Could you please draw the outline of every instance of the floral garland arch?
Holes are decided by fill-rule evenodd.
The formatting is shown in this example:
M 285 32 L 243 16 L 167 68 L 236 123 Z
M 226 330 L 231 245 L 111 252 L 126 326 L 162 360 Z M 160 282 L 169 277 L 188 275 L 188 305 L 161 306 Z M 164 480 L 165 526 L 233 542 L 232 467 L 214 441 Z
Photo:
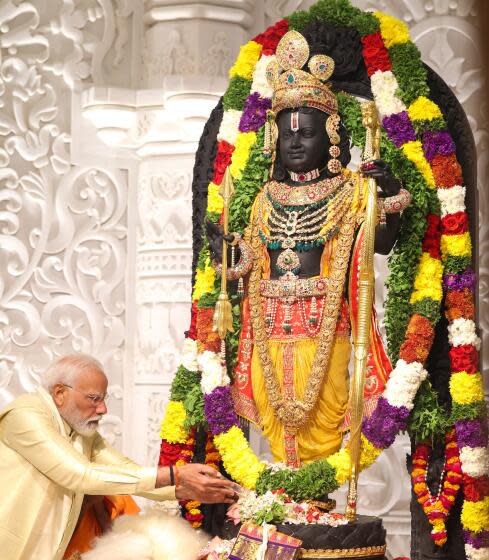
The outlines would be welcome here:
M 224 204 L 217 191 L 228 166 L 236 187 L 230 210 L 230 231 L 244 232 L 252 203 L 267 177 L 269 160 L 263 156 L 264 125 L 272 94 L 264 75 L 281 37 L 290 29 L 301 31 L 314 18 L 331 24 L 354 28 L 359 32 L 373 96 L 382 122 L 381 155 L 412 195 L 413 203 L 403 214 L 400 235 L 389 264 L 390 271 L 386 309 L 389 354 L 395 366 L 374 412 L 363 422 L 361 468 L 370 466 L 401 430 L 405 430 L 417 398 L 431 394 L 425 364 L 431 349 L 443 302 L 448 326 L 452 411 L 448 423 L 454 427 L 463 478 L 464 500 L 461 517 L 468 559 L 484 558 L 489 550 L 489 454 L 484 426 L 486 412 L 482 378 L 478 370 L 479 339 L 476 333 L 474 302 L 475 275 L 471 268 L 472 250 L 461 168 L 457 160 L 454 144 L 441 110 L 429 97 L 426 70 L 403 22 L 380 12 L 364 12 L 352 6 L 348 0 L 321 0 L 307 12 L 297 11 L 245 44 L 230 71 L 230 82 L 222 100 L 224 111 L 218 134 L 213 178 L 208 187 L 206 218 L 218 223 Z M 212 332 L 212 316 L 221 284 L 211 263 L 208 245 L 205 239 L 197 261 L 190 328 L 184 345 L 182 363 L 175 376 L 161 429 L 162 445 L 160 464 L 183 464 L 192 460 L 196 426 L 207 427 L 206 463 L 217 465 L 218 452 L 228 474 L 240 484 L 259 493 L 282 487 L 294 499 L 333 492 L 349 478 L 349 448 L 296 470 L 272 467 L 261 462 L 250 448 L 235 413 L 230 388 L 230 378 L 221 366 L 217 334 Z M 354 144 L 362 149 L 365 140 L 359 101 L 339 93 L 340 114 Z M 232 371 L 239 337 L 239 301 L 232 300 L 236 332 L 226 339 L 230 356 L 227 370 Z M 185 502 L 186 518 L 197 527 L 203 519 L 197 502 Z M 441 543 L 444 523 L 434 521 L 433 532 Z

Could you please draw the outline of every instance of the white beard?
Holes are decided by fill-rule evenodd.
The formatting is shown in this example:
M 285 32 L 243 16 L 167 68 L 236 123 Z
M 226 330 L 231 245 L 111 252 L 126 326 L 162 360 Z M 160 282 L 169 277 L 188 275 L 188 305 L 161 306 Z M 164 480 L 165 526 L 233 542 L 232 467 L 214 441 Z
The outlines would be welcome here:
M 79 412 L 73 402 L 63 413 L 63 418 L 71 427 L 74 430 L 79 434 L 85 437 L 91 437 L 96 433 L 101 415 L 95 415 L 87 419 L 81 417 Z

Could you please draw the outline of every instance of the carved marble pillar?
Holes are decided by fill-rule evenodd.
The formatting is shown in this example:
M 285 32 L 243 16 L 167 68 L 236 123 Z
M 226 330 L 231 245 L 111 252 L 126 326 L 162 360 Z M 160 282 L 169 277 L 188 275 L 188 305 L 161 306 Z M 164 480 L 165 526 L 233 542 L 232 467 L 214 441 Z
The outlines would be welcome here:
M 111 442 L 120 445 L 125 324 L 124 278 L 126 269 L 127 209 L 128 169 L 109 164 L 111 158 L 77 157 L 79 143 L 83 143 L 83 132 L 72 125 L 72 101 L 77 84 L 107 79 L 117 52 L 122 53 L 125 40 L 116 29 L 116 21 L 124 28 L 130 14 L 120 10 L 116 15 L 112 2 L 54 0 L 50 2 L 3 0 L 0 4 L 0 369 L 0 407 L 21 393 L 35 389 L 40 375 L 52 359 L 65 353 L 84 352 L 92 354 L 103 362 L 109 377 L 109 393 L 113 396 L 110 413 L 104 420 L 103 431 Z

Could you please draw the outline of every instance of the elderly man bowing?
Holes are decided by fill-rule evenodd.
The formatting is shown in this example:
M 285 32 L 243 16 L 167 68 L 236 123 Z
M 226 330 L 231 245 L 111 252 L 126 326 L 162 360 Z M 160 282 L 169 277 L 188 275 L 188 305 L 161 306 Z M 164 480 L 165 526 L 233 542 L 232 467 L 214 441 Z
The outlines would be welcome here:
M 213 469 L 204 465 L 192 464 L 179 467 L 177 472 L 167 467 L 142 467 L 120 454 L 108 445 L 97 431 L 99 421 L 106 412 L 107 379 L 99 362 L 86 355 L 70 355 L 58 359 L 46 372 L 37 391 L 17 398 L 0 413 L 0 486 L 2 490 L 0 505 L 0 545 L 1 557 L 6 560 L 56 560 L 61 559 L 76 525 L 84 494 L 101 495 L 136 494 L 156 500 L 191 499 L 209 503 L 233 502 L 235 498 L 235 485 L 221 476 Z

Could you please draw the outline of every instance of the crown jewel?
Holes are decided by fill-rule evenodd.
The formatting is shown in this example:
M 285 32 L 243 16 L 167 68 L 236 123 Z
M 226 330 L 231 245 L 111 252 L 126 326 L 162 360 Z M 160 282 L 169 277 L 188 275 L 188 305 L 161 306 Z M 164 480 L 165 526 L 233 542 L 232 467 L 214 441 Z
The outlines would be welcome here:
M 315 55 L 309 60 L 308 67 L 310 72 L 302 70 L 309 58 L 310 52 L 307 40 L 298 32 L 293 30 L 286 33 L 279 42 L 276 51 L 276 59 L 271 61 L 267 67 L 266 74 L 268 82 L 273 89 L 272 110 L 275 114 L 286 108 L 296 108 L 306 106 L 318 109 L 329 114 L 337 113 L 338 107 L 336 98 L 328 84 L 324 83 L 332 74 L 334 70 L 334 60 L 327 55 Z

